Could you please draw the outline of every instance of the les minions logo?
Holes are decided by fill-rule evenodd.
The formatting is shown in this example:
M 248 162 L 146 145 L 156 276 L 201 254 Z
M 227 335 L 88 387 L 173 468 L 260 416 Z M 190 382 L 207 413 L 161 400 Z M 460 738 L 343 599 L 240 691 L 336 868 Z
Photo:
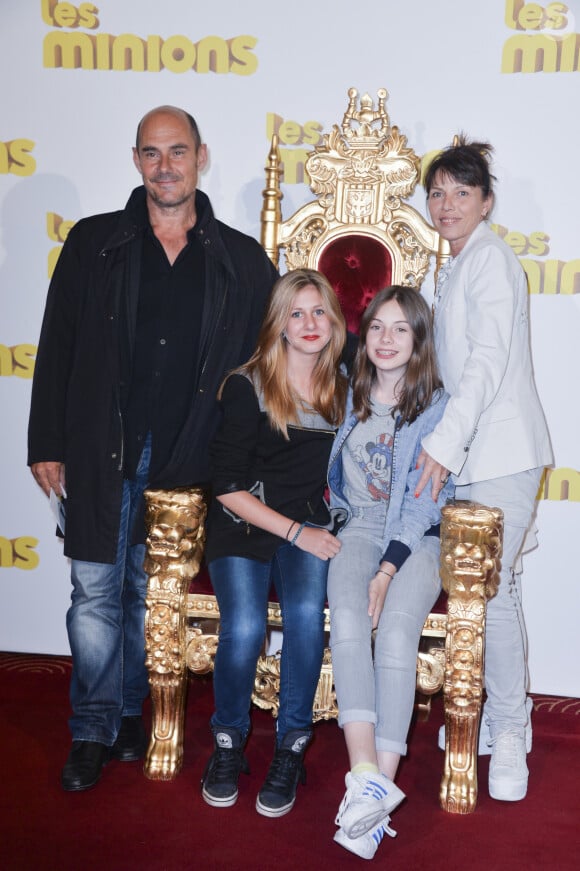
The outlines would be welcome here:
M 24 379 L 31 379 L 33 375 L 35 360 L 37 349 L 35 345 L 26 343 L 12 346 L 6 346 L 0 343 L 0 376 L 5 377 L 18 377 Z
M 505 11 L 505 23 L 510 29 L 518 31 L 506 41 L 503 48 L 501 68 L 501 73 L 568 72 L 580 71 L 580 34 L 571 31 L 570 12 L 568 5 L 562 2 L 551 2 L 544 6 L 538 3 L 521 0 L 506 0 Z
M 40 0 L 43 22 L 56 29 L 46 35 L 43 42 L 43 65 L 48 68 L 156 72 L 166 69 L 174 73 L 186 72 L 252 75 L 257 70 L 258 60 L 253 52 L 258 40 L 251 35 L 241 35 L 226 39 L 215 36 L 207 36 L 196 42 L 183 35 L 175 35 L 164 39 L 157 35 L 142 37 L 132 34 L 113 35 L 106 33 L 90 34 L 79 32 L 78 27 L 93 31 L 101 25 L 98 18 L 99 9 L 93 3 L 81 3 L 78 7 L 71 3 L 52 0 Z
M 0 174 L 12 174 L 23 177 L 32 175 L 35 171 L 36 167 L 36 162 L 32 154 L 35 144 L 33 141 L 25 138 L 20 138 L 5 142 L 0 142 Z
M 31 536 L 24 536 L 14 539 L 10 539 L 0 536 L 0 568 L 16 568 L 26 570 L 31 570 L 36 568 L 39 564 L 39 556 L 35 550 L 38 544 L 38 539 Z

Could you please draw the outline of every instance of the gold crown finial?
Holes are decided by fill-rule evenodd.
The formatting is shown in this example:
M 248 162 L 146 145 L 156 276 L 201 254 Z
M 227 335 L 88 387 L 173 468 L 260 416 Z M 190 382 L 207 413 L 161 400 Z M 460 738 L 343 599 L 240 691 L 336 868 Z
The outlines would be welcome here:
M 378 99 L 377 107 L 375 111 L 373 100 L 368 93 L 362 95 L 359 102 L 360 108 L 357 109 L 357 102 L 358 92 L 356 88 L 350 88 L 348 92 L 349 102 L 346 109 L 341 127 L 344 136 L 352 146 L 362 146 L 370 143 L 374 145 L 389 134 L 390 127 L 385 105 L 388 94 L 385 88 L 379 89 L 377 93 Z

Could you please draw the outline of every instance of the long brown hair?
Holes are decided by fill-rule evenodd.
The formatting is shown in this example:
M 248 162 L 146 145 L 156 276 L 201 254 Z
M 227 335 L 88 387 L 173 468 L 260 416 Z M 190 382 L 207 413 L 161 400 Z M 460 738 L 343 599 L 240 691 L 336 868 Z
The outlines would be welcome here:
M 393 410 L 393 417 L 399 417 L 398 426 L 412 422 L 430 405 L 435 391 L 443 386 L 438 370 L 434 345 L 431 313 L 426 302 L 417 290 L 407 287 L 395 285 L 382 290 L 372 299 L 362 316 L 357 350 L 353 370 L 353 409 L 359 420 L 366 421 L 372 412 L 371 397 L 372 386 L 376 378 L 376 367 L 370 361 L 366 352 L 366 339 L 371 323 L 377 316 L 378 311 L 382 305 L 392 300 L 399 304 L 410 326 L 413 337 L 413 350 L 398 390 L 398 401 Z
M 288 438 L 287 423 L 299 423 L 298 408 L 300 401 L 293 392 L 288 380 L 286 363 L 287 359 L 286 342 L 283 333 L 294 305 L 296 293 L 311 284 L 320 292 L 324 308 L 332 326 L 331 340 L 320 353 L 313 372 L 312 379 L 317 391 L 311 407 L 333 426 L 339 426 L 344 416 L 347 388 L 347 378 L 338 369 L 346 338 L 345 321 L 336 294 L 327 279 L 318 271 L 310 269 L 297 269 L 282 276 L 274 285 L 259 335 L 256 350 L 248 362 L 235 371 L 248 376 L 262 390 L 265 408 L 272 426 Z

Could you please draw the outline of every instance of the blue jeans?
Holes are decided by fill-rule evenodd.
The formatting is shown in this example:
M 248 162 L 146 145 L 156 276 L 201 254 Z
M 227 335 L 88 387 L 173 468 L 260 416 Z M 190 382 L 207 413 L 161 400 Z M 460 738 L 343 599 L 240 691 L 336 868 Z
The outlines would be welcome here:
M 147 481 L 151 450 L 149 439 L 145 444 L 134 481 L 124 480 L 123 487 L 117 557 L 114 565 L 76 560 L 71 560 L 71 579 L 73 587 L 70 607 L 67 613 L 67 628 L 73 663 L 70 696 L 73 714 L 69 721 L 73 740 L 96 741 L 110 746 L 115 742 L 122 716 L 140 716 L 143 702 L 148 693 L 148 677 L 145 665 L 145 646 L 144 629 L 147 576 L 144 570 L 145 545 L 130 545 L 131 533 Z
M 268 594 L 273 581 L 280 603 L 283 621 L 283 638 L 280 679 L 280 703 L 277 724 L 277 741 L 281 741 L 287 732 L 294 729 L 310 730 L 312 723 L 312 709 L 324 651 L 324 612 L 328 563 L 288 544 L 279 547 L 271 561 L 266 563 L 235 556 L 216 559 L 209 566 L 209 572 L 220 610 L 221 620 L 219 643 L 215 659 L 214 682 L 215 710 L 211 722 L 214 732 L 221 727 L 234 728 L 245 737 L 250 727 L 250 707 L 256 672 L 256 664 L 265 639 Z

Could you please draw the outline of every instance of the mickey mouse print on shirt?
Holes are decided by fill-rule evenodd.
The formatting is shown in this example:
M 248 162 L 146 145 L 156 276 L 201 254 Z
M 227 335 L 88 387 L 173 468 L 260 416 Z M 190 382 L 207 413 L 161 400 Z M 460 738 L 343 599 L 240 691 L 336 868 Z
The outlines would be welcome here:
M 364 446 L 361 444 L 353 446 L 353 458 L 364 473 L 365 477 L 366 488 L 373 501 L 388 501 L 390 489 L 392 462 L 393 436 L 387 432 L 377 435 L 375 442 L 369 441 Z

